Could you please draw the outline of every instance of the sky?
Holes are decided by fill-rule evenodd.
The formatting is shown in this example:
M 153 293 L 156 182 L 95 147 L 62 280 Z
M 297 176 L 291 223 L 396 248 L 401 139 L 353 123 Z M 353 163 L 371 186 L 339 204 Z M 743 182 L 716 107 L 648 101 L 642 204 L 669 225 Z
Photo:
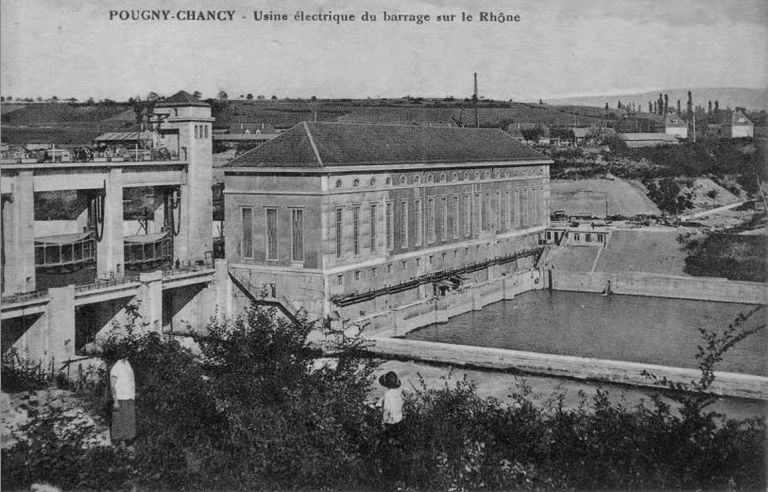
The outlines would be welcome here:
M 134 1 L 74 0 L 0 0 L 0 93 L 7 97 L 112 98 L 122 100 L 153 91 L 166 96 L 184 88 L 213 98 L 222 89 L 232 97 L 245 94 L 285 97 L 349 98 L 418 96 L 433 97 L 468 97 L 472 92 L 472 73 L 478 72 L 480 96 L 496 99 L 532 100 L 571 96 L 623 94 L 662 89 L 716 87 L 768 87 L 768 3 L 764 0 L 548 0 L 530 1 L 508 0 L 401 0 L 377 1 L 206 0 Z M 110 20 L 110 11 L 165 9 L 175 16 L 179 10 L 235 10 L 234 21 Z M 347 23 L 297 22 L 292 19 L 297 12 L 355 14 L 359 20 Z M 382 20 L 384 10 L 389 14 L 429 14 L 433 19 L 422 24 Z M 520 15 L 520 22 L 477 22 L 480 11 Z M 287 13 L 289 21 L 254 21 L 253 11 Z M 455 22 L 436 22 L 436 15 L 456 14 Z M 359 21 L 365 10 L 377 16 L 377 22 Z M 473 16 L 473 22 L 460 22 L 462 11 Z

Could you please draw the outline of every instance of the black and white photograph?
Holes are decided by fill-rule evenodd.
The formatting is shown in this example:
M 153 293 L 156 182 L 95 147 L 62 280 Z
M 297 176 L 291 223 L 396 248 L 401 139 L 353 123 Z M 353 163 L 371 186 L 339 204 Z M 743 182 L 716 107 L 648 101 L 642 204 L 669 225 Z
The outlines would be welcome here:
M 167 0 L 0 0 L 1 301 L 0 488 L 10 491 L 381 491 L 570 490 L 751 491 L 768 489 L 768 4 L 763 0 L 443 0 Z

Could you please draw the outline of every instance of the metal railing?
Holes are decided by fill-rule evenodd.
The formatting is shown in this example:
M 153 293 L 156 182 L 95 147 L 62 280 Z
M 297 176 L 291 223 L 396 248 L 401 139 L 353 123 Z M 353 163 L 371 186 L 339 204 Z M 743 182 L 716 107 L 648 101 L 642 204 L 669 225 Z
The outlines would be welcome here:
M 1 299 L 3 305 L 13 304 L 18 303 L 24 302 L 32 300 L 36 300 L 44 298 L 48 296 L 48 290 L 46 289 L 24 293 L 20 293 L 8 295 L 3 295 Z
M 214 263 L 211 257 L 206 259 L 188 260 L 184 262 L 176 261 L 171 267 L 162 269 L 162 279 L 168 279 L 172 278 L 175 276 L 214 268 Z
M 138 282 L 139 281 L 139 277 L 135 275 L 127 275 L 122 278 L 105 280 L 99 280 L 93 283 L 78 285 L 75 286 L 75 292 L 80 293 L 92 291 L 115 286 Z

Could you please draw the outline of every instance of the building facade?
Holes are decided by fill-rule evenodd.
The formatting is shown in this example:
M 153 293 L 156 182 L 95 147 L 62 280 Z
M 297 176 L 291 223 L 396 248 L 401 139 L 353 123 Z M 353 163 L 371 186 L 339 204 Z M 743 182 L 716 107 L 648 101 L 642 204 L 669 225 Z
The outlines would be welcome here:
M 226 256 L 232 276 L 253 296 L 277 299 L 292 303 L 313 317 L 358 318 L 432 296 L 442 291 L 532 265 L 530 252 L 538 245 L 549 217 L 549 159 L 500 130 L 330 123 L 301 123 L 269 142 L 237 158 L 225 168 Z

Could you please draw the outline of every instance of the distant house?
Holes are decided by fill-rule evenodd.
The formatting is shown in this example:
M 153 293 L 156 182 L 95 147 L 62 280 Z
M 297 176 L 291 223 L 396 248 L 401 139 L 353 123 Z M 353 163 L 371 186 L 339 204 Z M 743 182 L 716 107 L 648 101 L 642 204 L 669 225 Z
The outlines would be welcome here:
M 225 144 L 234 144 L 246 142 L 261 144 L 274 138 L 280 133 L 273 125 L 264 123 L 237 123 L 230 125 L 229 129 L 224 131 L 218 130 L 213 133 L 213 141 Z
M 229 126 L 229 134 L 249 134 L 258 135 L 277 134 L 275 127 L 269 124 L 261 123 L 236 123 Z
M 577 128 L 572 128 L 576 145 L 595 145 L 600 143 L 604 137 L 615 134 L 615 132 L 612 128 L 600 127 L 581 127 Z
M 677 138 L 671 135 L 664 133 L 617 133 L 618 137 L 630 148 L 635 148 L 674 144 L 679 143 Z
M 519 124 L 512 123 L 507 126 L 505 131 L 518 141 L 524 141 L 525 139 L 521 132 Z
M 741 111 L 738 110 L 734 111 L 722 111 L 722 115 L 712 123 L 707 126 L 707 134 L 721 138 L 752 138 L 754 135 L 754 123 Z
M 688 138 L 688 123 L 681 117 L 673 113 L 666 115 L 663 121 L 656 125 L 656 130 L 675 137 L 683 139 Z

